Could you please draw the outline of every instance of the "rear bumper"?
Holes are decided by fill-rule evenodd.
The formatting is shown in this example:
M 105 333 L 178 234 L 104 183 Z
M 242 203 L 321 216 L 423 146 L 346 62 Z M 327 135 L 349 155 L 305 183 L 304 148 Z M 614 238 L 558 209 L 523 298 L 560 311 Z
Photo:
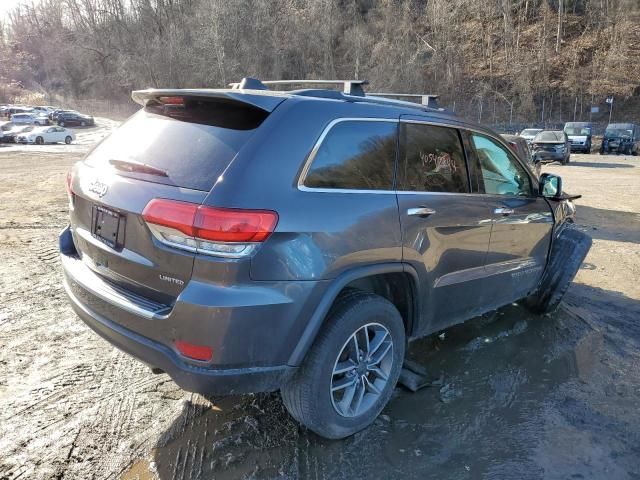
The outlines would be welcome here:
M 129 299 L 117 287 L 112 290 L 78 258 L 69 228 L 60 235 L 61 258 L 64 274 L 64 286 L 73 309 L 86 324 L 113 345 L 150 366 L 165 371 L 182 389 L 203 394 L 237 394 L 277 390 L 291 378 L 297 368 L 286 364 L 306 325 L 305 306 L 316 305 L 314 300 L 319 282 L 282 282 L 245 288 L 241 286 L 222 289 L 214 285 L 204 285 L 200 282 L 190 282 L 171 308 L 154 312 L 152 303 L 134 298 Z M 211 346 L 215 354 L 211 363 L 199 362 L 182 356 L 174 346 L 177 339 Z
M 223 395 L 262 392 L 278 390 L 294 373 L 295 367 L 286 366 L 227 369 L 214 369 L 194 366 L 185 362 L 170 348 L 127 329 L 90 310 L 74 295 L 65 278 L 64 287 L 76 314 L 92 329 L 111 344 L 153 368 L 158 368 L 166 372 L 183 390 L 204 394 L 216 394 Z

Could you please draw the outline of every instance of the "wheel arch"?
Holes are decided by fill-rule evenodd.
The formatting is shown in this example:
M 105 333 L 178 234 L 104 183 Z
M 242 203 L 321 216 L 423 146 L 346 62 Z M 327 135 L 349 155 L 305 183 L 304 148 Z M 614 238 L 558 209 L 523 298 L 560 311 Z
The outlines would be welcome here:
M 308 321 L 305 328 L 288 361 L 288 365 L 299 366 L 304 359 L 309 349 L 313 344 L 334 302 L 343 291 L 350 286 L 387 275 L 402 275 L 406 280 L 409 291 L 404 292 L 408 308 L 402 313 L 408 339 L 412 337 L 418 326 L 419 321 L 420 301 L 418 275 L 414 268 L 409 264 L 398 262 L 396 263 L 388 263 L 359 267 L 351 269 L 332 280 L 330 285 L 324 293 Z M 381 296 L 390 299 L 385 294 Z M 373 293 L 377 293 L 374 289 Z

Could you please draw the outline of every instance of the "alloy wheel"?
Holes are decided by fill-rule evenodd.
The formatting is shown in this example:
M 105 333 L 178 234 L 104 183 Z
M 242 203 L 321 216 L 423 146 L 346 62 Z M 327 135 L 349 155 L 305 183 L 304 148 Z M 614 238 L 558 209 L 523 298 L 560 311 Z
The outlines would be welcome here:
M 355 417 L 361 415 L 370 409 L 383 392 L 388 382 L 393 364 L 393 340 L 387 328 L 377 323 L 371 323 L 361 327 L 349 337 L 343 346 L 335 362 L 332 373 L 331 386 L 331 396 L 332 404 L 337 413 L 344 417 Z

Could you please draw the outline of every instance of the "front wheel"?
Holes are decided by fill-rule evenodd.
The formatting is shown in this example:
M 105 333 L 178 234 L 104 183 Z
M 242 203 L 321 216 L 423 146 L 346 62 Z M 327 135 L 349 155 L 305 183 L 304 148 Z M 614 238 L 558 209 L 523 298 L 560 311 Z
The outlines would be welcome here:
M 80 124 L 80 126 L 84 127 L 86 126 L 86 122 L 82 121 Z
M 281 396 L 288 411 L 295 419 L 316 433 L 326 438 L 337 439 L 349 436 L 369 426 L 388 402 L 399 377 L 405 353 L 405 333 L 402 318 L 393 304 L 378 295 L 356 291 L 347 294 L 338 299 L 332 308 L 324 326 L 302 364 L 291 381 L 281 389 Z
M 43 137 L 39 136 L 36 139 L 36 144 L 41 145 L 44 143 Z
M 70 136 L 66 136 L 65 139 L 65 144 L 67 144 L 67 145 L 71 143 L 72 142 L 72 138 Z

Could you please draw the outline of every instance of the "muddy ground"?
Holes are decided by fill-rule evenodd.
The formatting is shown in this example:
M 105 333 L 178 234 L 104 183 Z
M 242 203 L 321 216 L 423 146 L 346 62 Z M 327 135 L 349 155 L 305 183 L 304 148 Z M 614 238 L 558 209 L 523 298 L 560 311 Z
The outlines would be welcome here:
M 578 203 L 578 225 L 594 237 L 594 245 L 560 310 L 549 317 L 534 316 L 516 304 L 456 327 L 412 345 L 410 356 L 425 364 L 441 384 L 413 394 L 398 388 L 392 401 L 372 427 L 343 441 L 325 441 L 300 427 L 288 417 L 277 394 L 212 399 L 183 392 L 165 375 L 152 375 L 146 367 L 110 346 L 75 317 L 65 299 L 57 255 L 57 234 L 68 220 L 64 181 L 68 168 L 110 126 L 105 123 L 81 133 L 77 146 L 0 146 L 0 479 L 141 479 L 242 478 L 599 479 L 640 479 L 640 157 L 573 155 L 571 165 L 546 167 L 563 175 L 566 190 L 585 195 Z

